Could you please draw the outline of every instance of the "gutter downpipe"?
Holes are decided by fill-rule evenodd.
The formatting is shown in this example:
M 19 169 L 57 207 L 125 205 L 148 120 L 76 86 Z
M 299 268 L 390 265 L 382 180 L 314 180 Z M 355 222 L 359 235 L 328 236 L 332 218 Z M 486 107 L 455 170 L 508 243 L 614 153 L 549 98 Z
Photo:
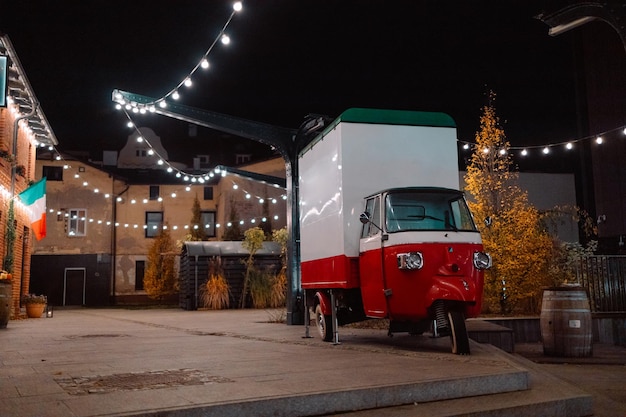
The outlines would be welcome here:
M 117 205 L 118 197 L 122 196 L 129 188 L 128 184 L 122 192 L 118 194 L 112 193 L 113 196 L 114 194 L 112 211 L 112 216 L 111 249 L 111 295 L 110 299 L 111 305 L 116 305 L 116 259 L 117 243 L 116 245 L 117 237 L 117 229 L 116 225 L 117 221 Z M 112 187 L 114 190 L 115 184 L 115 177 L 113 176 L 113 182 Z

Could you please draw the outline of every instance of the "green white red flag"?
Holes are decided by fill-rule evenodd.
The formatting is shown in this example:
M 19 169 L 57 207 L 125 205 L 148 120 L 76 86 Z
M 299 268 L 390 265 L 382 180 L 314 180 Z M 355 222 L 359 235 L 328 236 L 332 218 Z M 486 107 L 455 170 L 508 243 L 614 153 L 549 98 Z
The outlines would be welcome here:
M 31 226 L 37 240 L 40 240 L 46 236 L 46 179 L 45 177 L 32 185 L 23 192 L 19 194 L 19 198 L 26 207 L 30 218 Z

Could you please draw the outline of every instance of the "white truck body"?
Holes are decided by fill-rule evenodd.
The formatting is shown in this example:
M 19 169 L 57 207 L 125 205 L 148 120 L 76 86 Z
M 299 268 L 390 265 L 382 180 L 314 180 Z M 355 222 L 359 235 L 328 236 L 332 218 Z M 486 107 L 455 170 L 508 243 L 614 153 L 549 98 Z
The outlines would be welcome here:
M 363 210 L 364 198 L 383 189 L 422 186 L 459 189 L 457 138 L 453 120 L 445 114 L 433 113 L 364 109 L 349 109 L 340 116 L 306 148 L 299 154 L 299 189 L 301 248 L 301 262 L 341 256 L 359 257 L 359 239 L 362 226 L 358 217 Z

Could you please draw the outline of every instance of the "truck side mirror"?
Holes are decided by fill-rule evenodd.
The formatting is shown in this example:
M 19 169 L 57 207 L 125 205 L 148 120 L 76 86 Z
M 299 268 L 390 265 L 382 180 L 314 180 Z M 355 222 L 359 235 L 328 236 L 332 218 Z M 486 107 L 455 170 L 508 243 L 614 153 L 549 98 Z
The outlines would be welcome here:
M 370 216 L 370 214 L 366 211 L 362 213 L 361 213 L 359 217 L 359 219 L 362 224 L 366 224 L 370 222 L 371 221 Z

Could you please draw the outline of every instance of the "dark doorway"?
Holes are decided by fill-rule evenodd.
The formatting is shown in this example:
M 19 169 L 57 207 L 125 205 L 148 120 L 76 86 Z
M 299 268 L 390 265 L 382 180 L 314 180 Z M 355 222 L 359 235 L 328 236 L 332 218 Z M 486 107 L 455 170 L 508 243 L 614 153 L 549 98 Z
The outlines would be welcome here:
M 63 305 L 68 306 L 76 305 L 81 306 L 85 304 L 86 268 L 65 268 L 64 285 Z

